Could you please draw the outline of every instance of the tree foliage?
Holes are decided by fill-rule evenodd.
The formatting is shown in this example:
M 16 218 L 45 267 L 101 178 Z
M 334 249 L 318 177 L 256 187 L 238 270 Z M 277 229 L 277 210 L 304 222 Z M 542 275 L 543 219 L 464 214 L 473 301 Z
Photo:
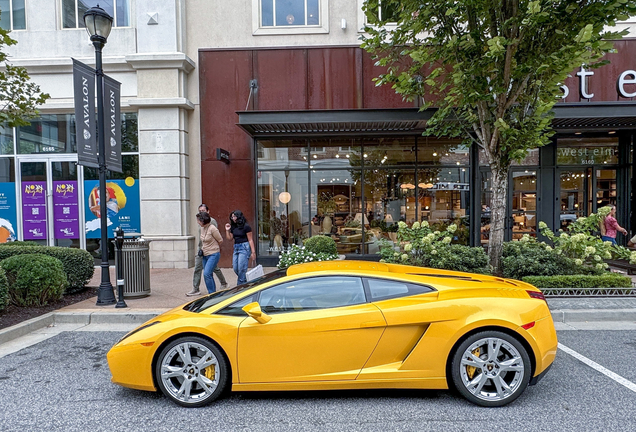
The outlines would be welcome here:
M 483 148 L 492 173 L 492 212 L 490 246 L 491 264 L 499 271 L 502 248 L 508 175 L 511 162 L 524 158 L 528 150 L 547 144 L 553 132 L 550 127 L 553 116 L 552 108 L 562 95 L 560 86 L 572 71 L 580 67 L 593 68 L 605 64 L 604 55 L 613 50 L 613 41 L 626 33 L 606 29 L 636 13 L 636 2 L 625 0 L 535 0 L 449 0 L 445 1 L 403 0 L 365 0 L 364 9 L 368 18 L 378 25 L 368 27 L 362 46 L 376 57 L 377 65 L 385 68 L 375 83 L 390 85 L 408 101 L 420 96 L 424 100 L 423 109 L 434 105 L 437 109 L 429 123 L 427 133 L 439 136 L 461 136 Z M 397 25 L 386 26 L 387 22 L 377 19 L 378 7 L 391 11 L 391 20 L 397 20 Z
M 11 127 L 18 126 L 24 126 L 29 124 L 28 119 L 38 116 L 37 107 L 45 102 L 50 97 L 47 93 L 42 93 L 39 86 L 31 81 L 25 68 L 11 65 L 8 61 L 8 56 L 6 52 L 6 47 L 17 44 L 17 41 L 13 39 L 9 36 L 10 31 L 0 28 L 0 65 L 0 99 L 0 124 L 6 124 Z

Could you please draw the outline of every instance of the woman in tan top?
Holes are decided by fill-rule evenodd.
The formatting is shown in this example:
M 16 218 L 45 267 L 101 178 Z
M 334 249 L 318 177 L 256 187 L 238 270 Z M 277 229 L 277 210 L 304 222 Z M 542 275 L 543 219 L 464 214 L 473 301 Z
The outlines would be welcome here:
M 201 250 L 203 254 L 202 260 L 203 262 L 203 274 L 208 293 L 212 293 L 216 291 L 215 281 L 213 275 L 220 258 L 220 244 L 224 241 L 217 227 L 211 223 L 211 218 L 208 213 L 204 212 L 197 213 L 197 221 L 201 227 L 201 233 L 200 237 L 202 246 Z

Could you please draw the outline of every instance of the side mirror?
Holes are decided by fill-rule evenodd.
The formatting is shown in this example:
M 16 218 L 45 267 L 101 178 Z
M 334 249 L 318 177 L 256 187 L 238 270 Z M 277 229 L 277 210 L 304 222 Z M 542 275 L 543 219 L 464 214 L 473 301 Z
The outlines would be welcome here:
M 242 308 L 248 315 L 257 321 L 262 324 L 269 322 L 271 319 L 271 317 L 262 311 L 260 306 L 258 302 L 252 302 Z

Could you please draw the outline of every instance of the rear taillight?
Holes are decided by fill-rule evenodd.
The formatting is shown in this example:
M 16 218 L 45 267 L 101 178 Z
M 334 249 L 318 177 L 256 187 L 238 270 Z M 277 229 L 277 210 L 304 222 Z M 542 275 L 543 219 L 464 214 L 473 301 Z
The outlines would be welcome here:
M 545 302 L 545 297 L 543 293 L 541 292 L 527 290 L 526 292 L 527 292 L 530 297 L 535 299 L 544 300 Z

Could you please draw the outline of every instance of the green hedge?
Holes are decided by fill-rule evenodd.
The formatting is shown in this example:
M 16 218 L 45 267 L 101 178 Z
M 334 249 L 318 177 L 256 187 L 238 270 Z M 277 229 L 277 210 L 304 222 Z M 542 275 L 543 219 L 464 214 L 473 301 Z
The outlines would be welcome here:
M 13 241 L 15 242 L 0 243 L 0 246 L 43 246 L 38 243 L 34 241 Z
M 608 273 L 603 275 L 569 275 L 547 276 L 529 276 L 523 277 L 523 281 L 531 284 L 539 288 L 632 288 L 632 283 L 631 278 L 623 275 L 612 273 Z
M 332 254 L 337 254 L 337 247 L 335 241 L 329 236 L 317 235 L 303 241 L 303 246 L 309 251 L 317 254 L 321 253 Z
M 61 261 L 68 281 L 68 287 L 65 294 L 70 294 L 82 290 L 93 276 L 94 270 L 94 260 L 90 253 L 82 249 L 59 247 L 35 246 L 15 246 L 11 247 L 0 247 L 0 261 L 16 255 L 29 254 L 43 254 L 56 258 Z
M 8 281 L 4 270 L 0 266 L 0 311 L 5 309 L 9 302 L 9 294 Z
M 27 255 L 23 254 L 3 259 L 0 263 L 5 272 L 9 287 L 9 296 L 12 302 L 19 306 L 43 306 L 52 301 L 57 301 L 63 296 L 68 284 L 66 276 L 61 261 L 51 256 L 36 253 Z

